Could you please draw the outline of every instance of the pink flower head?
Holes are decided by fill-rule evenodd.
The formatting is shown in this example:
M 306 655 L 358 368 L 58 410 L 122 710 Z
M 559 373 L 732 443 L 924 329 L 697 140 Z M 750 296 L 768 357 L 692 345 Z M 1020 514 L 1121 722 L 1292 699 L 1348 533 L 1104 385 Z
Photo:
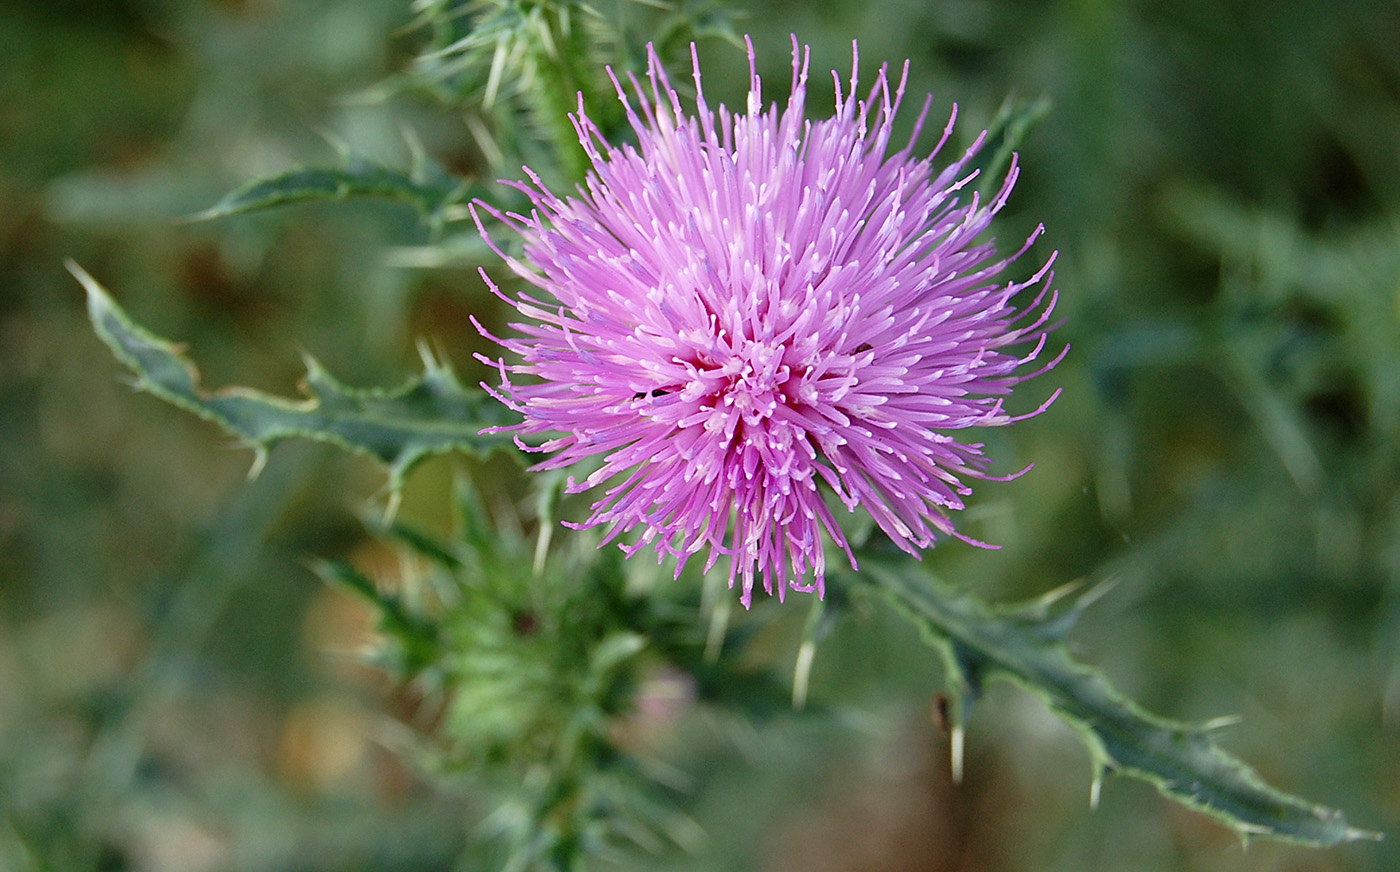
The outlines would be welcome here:
M 892 125 L 907 81 L 908 64 L 893 92 L 884 66 L 865 100 L 856 99 L 855 57 L 847 90 L 836 73 L 835 115 L 813 123 L 804 117 L 809 52 L 793 40 L 793 78 L 785 107 L 764 106 L 749 44 L 751 83 L 744 113 L 707 104 L 693 46 L 695 109 L 688 115 L 653 49 L 648 51 L 648 88 L 631 78 L 636 105 L 613 76 L 638 143 L 610 144 L 582 108 L 572 119 L 593 169 L 573 196 L 557 197 L 527 168 L 531 215 L 505 214 L 480 206 L 524 237 L 524 262 L 501 254 L 514 271 L 544 294 L 506 299 L 527 321 L 512 326 L 522 337 L 495 340 L 524 362 L 495 361 L 503 383 L 491 392 L 525 419 L 511 431 L 562 434 L 528 450 L 552 453 L 537 469 L 563 468 L 597 456 L 602 464 L 569 491 L 603 490 L 584 526 L 611 525 L 606 541 L 639 528 L 627 554 L 648 547 L 676 558 L 677 574 L 692 554 L 707 551 L 706 570 L 728 555 L 730 587 L 739 578 L 746 608 L 758 573 L 767 592 L 824 591 L 824 535 L 856 563 L 824 493 L 853 511 L 861 505 L 896 545 L 915 556 L 941 533 L 958 537 L 948 513 L 964 508 L 968 479 L 990 478 L 980 443 L 956 440 L 955 431 L 1012 423 L 1002 401 L 1015 385 L 1058 362 L 1027 372 L 1043 348 L 1054 302 L 1049 261 L 1026 282 L 1001 282 L 999 275 L 1042 231 L 1005 259 L 982 236 L 1004 204 L 1019 173 L 1014 161 L 997 195 L 988 203 L 964 189 L 977 173 L 968 166 L 987 134 L 941 171 L 931 162 L 952 131 L 956 108 L 932 154 L 919 158 L 911 151 L 929 101 L 908 144 L 891 152 Z M 1029 306 L 1016 307 L 1018 291 L 1041 285 Z

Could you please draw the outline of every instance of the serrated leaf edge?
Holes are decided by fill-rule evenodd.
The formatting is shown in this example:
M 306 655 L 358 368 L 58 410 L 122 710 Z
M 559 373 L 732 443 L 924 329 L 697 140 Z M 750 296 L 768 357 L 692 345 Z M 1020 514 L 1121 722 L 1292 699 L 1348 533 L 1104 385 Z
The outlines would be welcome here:
M 465 431 L 444 436 L 437 445 L 402 445 L 389 457 L 366 445 L 325 429 L 286 425 L 260 437 L 239 428 L 233 421 L 210 406 L 213 400 L 236 398 L 307 417 L 326 410 L 327 403 L 340 399 L 350 401 L 394 400 L 440 380 L 465 393 L 448 366 L 438 361 L 423 346 L 424 371 L 396 388 L 351 389 L 337 380 L 314 358 L 305 355 L 307 374 L 303 384 L 311 395 L 303 399 L 290 399 L 235 385 L 210 391 L 202 387 L 198 368 L 184 355 L 184 347 L 154 334 L 134 322 L 91 275 L 70 258 L 64 264 L 86 290 L 88 312 L 96 333 L 117 359 L 135 374 L 135 387 L 220 426 L 256 454 L 249 476 L 256 476 L 266 462 L 269 451 L 283 439 L 302 438 L 328 443 L 350 452 L 373 458 L 386 468 L 391 496 L 400 493 L 407 474 L 422 460 L 435 454 L 459 450 L 483 454 L 495 449 L 512 447 L 508 436 Z M 159 354 L 170 370 L 164 378 L 148 371 L 113 328 Z M 469 431 L 501 422 L 479 421 L 464 428 Z M 418 425 L 426 432 L 432 428 L 425 423 Z
M 1006 680 L 1032 693 L 1080 735 L 1090 753 L 1093 773 L 1089 802 L 1096 806 L 1103 774 L 1118 773 L 1151 783 L 1166 797 L 1220 821 L 1244 839 L 1260 837 L 1320 847 L 1352 841 L 1382 839 L 1382 834 L 1349 827 L 1342 813 L 1268 786 L 1255 770 L 1220 747 L 1209 734 L 1220 726 L 1218 718 L 1199 725 L 1174 721 L 1152 714 L 1113 688 L 1102 672 L 1073 659 L 1062 642 L 1063 615 L 1047 615 L 1044 601 L 994 608 L 965 593 L 954 593 L 924 577 L 917 578 L 865 560 L 865 570 L 846 577 L 873 588 L 917 624 L 924 638 L 942 655 L 947 673 L 955 774 L 961 775 L 960 741 L 970 707 L 985 681 Z M 1193 762 L 1213 764 L 1215 771 L 1191 773 L 1189 762 L 1176 761 L 1181 771 L 1173 774 L 1137 761 L 1114 757 L 1107 744 L 1109 724 L 1095 722 L 1095 709 L 1143 732 L 1138 738 L 1144 760 L 1156 753 L 1169 760 L 1174 742 L 1192 742 L 1189 754 L 1206 756 Z M 1020 633 L 1024 657 L 996 643 L 998 634 Z M 1055 622 L 1054 633 L 1037 632 L 1037 624 Z M 1282 816 L 1270 821 L 1263 810 L 1270 806 Z M 1077 684 L 1060 687 L 1052 680 L 1056 675 Z M 1255 816 L 1246 816 L 1252 803 L 1261 809 Z M 1220 785 L 1218 792 L 1209 789 L 1212 779 Z M 1224 801 L 1231 791 L 1239 802 Z

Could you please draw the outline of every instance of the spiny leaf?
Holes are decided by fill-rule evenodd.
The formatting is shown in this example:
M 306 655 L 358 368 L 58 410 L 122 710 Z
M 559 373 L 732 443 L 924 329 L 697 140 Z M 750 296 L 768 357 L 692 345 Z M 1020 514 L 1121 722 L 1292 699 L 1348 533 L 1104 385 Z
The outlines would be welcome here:
M 1051 616 L 1043 603 L 993 608 L 968 595 L 954 593 L 923 576 L 867 561 L 863 571 L 848 578 L 874 588 L 917 624 L 925 636 L 945 658 L 960 728 L 966 709 L 986 680 L 1009 680 L 1034 694 L 1083 737 L 1094 759 L 1097 779 L 1105 769 L 1149 781 L 1168 797 L 1220 820 L 1244 837 L 1264 836 L 1318 847 L 1380 836 L 1349 827 L 1343 813 L 1282 792 L 1266 784 L 1254 770 L 1215 744 L 1208 727 L 1173 722 L 1151 714 L 1114 689 L 1101 673 L 1072 659 L 1062 640 L 1069 623 L 1063 615 Z
M 198 371 L 175 344 L 156 336 L 134 323 L 91 276 L 71 261 L 66 265 L 87 291 L 89 314 L 95 330 L 117 358 L 135 373 L 137 387 L 215 423 L 257 452 L 256 471 L 273 445 L 291 437 L 327 442 L 377 459 L 388 467 L 390 492 L 397 493 L 410 469 L 430 455 L 457 450 L 485 453 L 496 447 L 510 447 L 509 436 L 479 433 L 485 427 L 506 423 L 503 408 L 481 391 L 464 389 L 448 366 L 424 353 L 425 371 L 394 390 L 354 390 L 338 382 L 315 361 L 308 358 L 304 389 L 309 396 L 300 400 L 285 399 L 237 386 L 210 392 L 201 386 Z
M 468 183 L 439 172 L 423 171 L 409 174 L 357 158 L 351 160 L 342 168 L 300 168 L 269 178 L 254 181 L 232 192 L 210 209 L 192 216 L 189 220 L 206 220 L 256 211 L 299 202 L 318 200 L 341 200 L 353 197 L 385 198 L 408 203 L 430 220 L 441 220 L 447 207 L 470 200 L 472 196 Z

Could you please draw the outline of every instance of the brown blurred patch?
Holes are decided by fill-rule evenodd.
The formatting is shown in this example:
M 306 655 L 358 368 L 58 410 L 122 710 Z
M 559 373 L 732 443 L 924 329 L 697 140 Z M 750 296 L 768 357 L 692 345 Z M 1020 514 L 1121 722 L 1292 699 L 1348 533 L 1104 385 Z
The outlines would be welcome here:
M 234 273 L 226 262 L 221 248 L 212 240 L 194 241 L 180 253 L 177 267 L 181 285 L 195 302 L 201 312 L 220 312 L 247 324 L 268 320 L 279 313 L 278 307 L 271 301 L 266 292 L 250 286 Z
M 382 688 L 384 684 L 380 672 L 366 662 L 367 656 L 379 642 L 375 627 L 376 616 L 371 606 L 362 600 L 337 588 L 323 586 L 308 603 L 303 626 L 303 639 L 311 661 L 335 680 L 363 687 Z
M 309 792 L 324 793 L 346 783 L 356 774 L 362 775 L 369 750 L 371 717 L 364 707 L 353 701 L 334 694 L 323 694 L 298 704 L 283 720 L 277 748 L 277 770 L 279 777 L 295 788 Z
M 938 872 L 981 868 L 964 862 L 964 834 L 960 834 L 959 808 L 967 799 L 969 787 L 953 789 L 946 763 L 933 756 L 935 748 L 946 748 L 926 725 L 909 722 L 876 759 L 834 760 L 825 792 L 814 805 L 782 825 L 772 842 L 761 868 L 772 872 L 848 872 Z

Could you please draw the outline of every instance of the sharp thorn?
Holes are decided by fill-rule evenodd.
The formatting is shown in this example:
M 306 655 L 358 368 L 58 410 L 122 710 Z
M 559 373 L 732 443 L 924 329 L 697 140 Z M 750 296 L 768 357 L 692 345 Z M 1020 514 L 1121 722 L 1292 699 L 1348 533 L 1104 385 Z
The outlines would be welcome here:
M 805 707 L 808 691 L 811 669 L 816 650 L 815 640 L 808 639 L 802 643 L 798 653 L 794 675 L 792 704 L 795 710 L 800 711 Z
M 267 466 L 269 456 L 269 452 L 260 447 L 255 450 L 255 454 L 253 462 L 247 474 L 247 480 L 251 482 L 256 480 Z
M 1075 608 L 1081 612 L 1117 587 L 1121 580 L 1121 576 L 1113 576 L 1093 585 L 1075 602 Z
M 964 771 L 965 735 L 965 728 L 961 723 L 956 723 L 951 726 L 950 737 L 951 776 L 954 785 L 962 784 Z
M 541 577 L 554 530 L 554 523 L 542 522 L 540 526 L 533 559 L 532 570 L 533 577 L 537 579 Z
M 1376 831 L 1371 831 L 1354 828 L 1346 828 L 1344 835 L 1344 841 L 1357 841 L 1361 840 L 1376 841 L 1383 841 L 1385 837 L 1384 833 Z
M 1242 723 L 1244 719 L 1242 715 L 1235 714 L 1233 715 L 1225 715 L 1210 719 L 1201 724 L 1200 729 L 1205 732 L 1210 732 L 1234 726 Z
M 727 627 L 732 606 L 732 598 L 720 595 L 717 599 L 714 607 L 711 612 L 710 621 L 703 657 L 704 663 L 712 665 L 718 661 L 727 631 Z
M 1077 579 L 1060 585 L 1041 595 L 1038 599 L 1039 604 L 1044 608 L 1048 608 L 1083 587 L 1084 583 L 1082 579 Z

